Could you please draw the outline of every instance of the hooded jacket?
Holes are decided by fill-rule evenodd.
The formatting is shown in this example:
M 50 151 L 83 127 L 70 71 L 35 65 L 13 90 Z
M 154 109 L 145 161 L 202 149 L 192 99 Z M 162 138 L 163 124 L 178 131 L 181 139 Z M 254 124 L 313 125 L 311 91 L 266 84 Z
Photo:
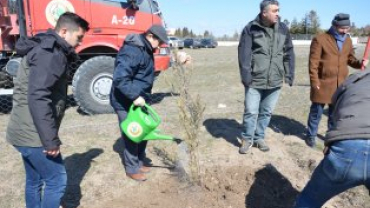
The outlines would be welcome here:
M 123 45 L 117 55 L 115 65 L 115 69 L 113 75 L 113 81 L 110 96 L 111 105 L 116 111 L 123 110 L 127 111 L 135 99 L 141 96 L 147 100 L 149 95 L 151 92 L 154 80 L 154 64 L 153 49 L 150 43 L 145 38 L 144 34 L 131 34 L 126 37 Z
M 257 16 L 255 20 L 252 21 L 243 29 L 238 48 L 239 69 L 242 81 L 245 87 L 251 87 L 261 89 L 270 89 L 282 86 L 284 79 L 287 84 L 292 86 L 294 78 L 295 60 L 292 42 L 289 31 L 286 25 L 280 21 L 275 24 L 272 28 L 268 28 L 262 25 L 261 22 L 260 16 Z
M 61 145 L 58 133 L 61 121 L 65 111 L 67 92 L 67 63 L 75 60 L 77 56 L 74 50 L 68 43 L 52 30 L 49 30 L 45 33 L 39 34 L 31 38 L 21 38 L 16 44 L 16 52 L 23 57 L 14 82 L 13 103 L 13 109 L 9 121 L 7 131 L 7 138 L 8 142 L 15 146 L 38 147 L 43 147 L 47 150 L 54 149 Z

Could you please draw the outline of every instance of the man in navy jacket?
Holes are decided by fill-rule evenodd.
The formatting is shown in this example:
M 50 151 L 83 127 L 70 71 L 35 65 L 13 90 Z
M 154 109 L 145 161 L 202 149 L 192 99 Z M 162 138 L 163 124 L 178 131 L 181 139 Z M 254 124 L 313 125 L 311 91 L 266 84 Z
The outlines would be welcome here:
M 126 119 L 128 110 L 133 103 L 136 106 L 144 106 L 151 92 L 154 80 L 154 59 L 153 54 L 156 48 L 163 43 L 167 43 L 168 39 L 165 28 L 159 25 L 153 25 L 144 34 L 131 34 L 127 36 L 122 47 L 117 55 L 113 77 L 113 82 L 110 97 L 111 104 L 118 116 L 119 124 Z M 138 181 L 146 181 L 146 178 L 144 174 L 149 172 L 150 168 L 143 165 L 143 160 L 145 157 L 145 149 L 147 144 L 146 140 L 138 144 L 131 141 L 122 131 L 122 137 L 125 143 L 124 156 L 124 163 L 127 176 Z

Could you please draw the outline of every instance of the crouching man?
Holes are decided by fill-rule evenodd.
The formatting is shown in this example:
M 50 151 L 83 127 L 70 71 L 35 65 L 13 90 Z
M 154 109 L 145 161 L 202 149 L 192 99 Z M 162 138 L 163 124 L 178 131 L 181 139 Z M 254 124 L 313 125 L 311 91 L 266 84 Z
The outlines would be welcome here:
M 334 107 L 332 116 L 333 122 L 333 126 L 326 135 L 324 155 L 326 155 L 314 172 L 310 180 L 298 198 L 295 207 L 298 208 L 319 208 L 327 201 L 336 195 L 356 186 L 365 185 L 369 190 L 370 186 L 370 96 L 370 71 L 366 70 L 352 75 L 340 86 L 334 94 L 332 100 Z

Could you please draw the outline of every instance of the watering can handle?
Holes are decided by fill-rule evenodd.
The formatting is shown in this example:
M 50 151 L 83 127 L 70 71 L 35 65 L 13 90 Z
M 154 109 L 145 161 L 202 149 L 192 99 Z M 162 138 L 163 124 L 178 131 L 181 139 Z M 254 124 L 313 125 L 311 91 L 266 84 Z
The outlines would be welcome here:
M 132 104 L 130 107 L 130 111 L 135 111 L 139 108 L 146 108 L 149 112 L 150 116 L 151 116 L 156 120 L 160 122 L 161 120 L 158 114 L 152 107 L 147 104 L 146 104 L 142 107 L 136 106 Z
M 161 120 L 157 112 L 150 106 L 146 104 L 143 106 L 148 110 L 150 115 L 156 120 L 160 122 Z

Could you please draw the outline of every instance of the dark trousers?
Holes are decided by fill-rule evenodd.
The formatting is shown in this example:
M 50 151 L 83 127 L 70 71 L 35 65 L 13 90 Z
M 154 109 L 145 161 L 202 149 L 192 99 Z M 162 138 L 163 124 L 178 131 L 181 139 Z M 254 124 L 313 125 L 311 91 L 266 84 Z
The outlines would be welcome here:
M 322 104 L 313 102 L 310 108 L 310 110 L 307 125 L 307 137 L 311 138 L 315 138 L 317 136 L 318 128 L 323 112 L 325 105 L 326 104 Z M 327 126 L 328 130 L 332 128 L 333 126 L 333 120 L 332 115 L 334 106 L 333 105 L 329 105 L 328 120 Z
M 144 141 L 138 144 L 132 141 L 126 136 L 122 130 L 121 131 L 121 135 L 124 142 L 124 147 L 125 145 L 123 152 L 124 158 L 124 162 L 126 173 L 133 174 L 139 173 L 139 170 L 142 165 L 143 167 L 143 161 L 145 158 L 145 150 L 147 145 L 147 141 Z M 116 112 L 118 116 L 119 124 L 120 126 L 121 122 L 125 120 L 127 116 L 127 111 L 121 110 L 123 111 L 116 111 Z

